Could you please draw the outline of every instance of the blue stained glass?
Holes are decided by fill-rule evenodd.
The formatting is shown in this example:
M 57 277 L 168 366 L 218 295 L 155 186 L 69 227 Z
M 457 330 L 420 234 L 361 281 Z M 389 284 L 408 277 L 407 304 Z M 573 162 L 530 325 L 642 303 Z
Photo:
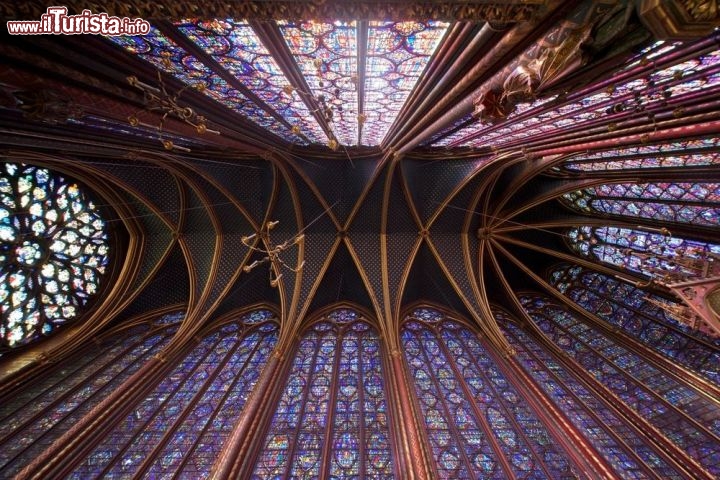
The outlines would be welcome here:
M 669 275 L 676 275 L 688 280 L 702 276 L 702 271 L 687 263 L 678 260 L 698 259 L 708 254 L 720 255 L 720 244 L 715 244 L 662 235 L 657 233 L 627 228 L 606 226 L 602 227 L 580 226 L 566 231 L 571 248 L 581 255 L 591 257 L 600 261 L 650 276 L 658 269 Z
M 301 133 L 309 138 L 312 142 L 323 143 L 326 135 L 299 95 L 284 93 L 283 89 L 290 84 L 275 60 L 264 46 L 247 21 L 233 20 L 215 20 L 210 21 L 194 20 L 186 20 L 176 23 L 178 29 L 215 59 L 228 71 L 281 115 L 290 124 L 299 127 Z
M 154 65 L 158 70 L 172 75 L 187 85 L 193 86 L 201 84 L 206 87 L 203 91 L 206 95 L 232 110 L 248 118 L 253 122 L 267 129 L 289 141 L 298 141 L 299 137 L 295 136 L 286 126 L 271 116 L 264 110 L 249 100 L 246 96 L 229 86 L 225 81 L 199 60 L 184 50 L 152 26 L 149 34 L 140 36 L 123 36 L 107 37 L 113 42 Z
M 362 320 L 355 310 L 341 308 L 331 312 L 324 318 L 310 327 L 301 339 L 286 383 L 264 443 L 264 447 L 256 461 L 253 478 L 258 479 L 281 477 L 306 478 L 328 475 L 332 478 L 393 478 L 393 465 L 389 437 L 389 429 L 384 391 L 382 365 L 380 359 L 380 341 L 376 331 Z M 324 447 L 328 441 L 331 446 L 329 450 Z
M 583 323 L 582 319 L 549 300 L 535 297 L 520 297 L 521 301 L 536 324 L 548 338 L 610 390 L 622 401 L 661 432 L 671 441 L 684 450 L 714 476 L 720 475 L 720 465 L 717 461 L 720 454 L 720 441 L 717 436 L 718 432 L 709 430 L 706 424 L 720 418 L 720 413 L 713 402 L 708 400 L 673 378 L 657 369 L 639 356 L 617 345 L 598 329 Z M 669 392 L 674 389 L 680 391 L 694 403 L 690 404 L 681 401 Z M 621 369 L 613 360 L 617 354 L 623 355 L 628 368 Z M 688 418 L 697 418 L 699 423 L 693 422 Z
M 475 478 L 479 476 L 494 478 L 506 478 L 509 474 L 504 471 L 488 436 L 493 436 L 497 446 L 517 478 L 561 478 L 574 475 L 565 453 L 555 447 L 545 427 L 527 407 L 498 367 L 478 336 L 462 325 L 446 318 L 438 311 L 428 308 L 413 310 L 410 317 L 413 328 L 404 328 L 401 335 L 407 363 L 415 385 L 415 391 L 422 410 L 440 478 Z M 548 456 L 555 458 L 553 463 L 545 462 Z
M 134 474 L 147 461 L 147 474 L 154 477 L 176 474 L 194 478 L 207 476 L 214 460 L 231 430 L 277 339 L 277 325 L 267 319 L 269 311 L 260 311 L 266 318 L 265 323 L 251 323 L 244 328 L 240 322 L 226 325 L 204 338 L 129 415 L 124 418 L 72 473 L 69 478 L 88 478 L 101 473 L 109 478 L 125 478 Z M 259 328 L 265 324 L 274 325 L 272 329 Z M 252 312 L 243 318 L 252 317 Z
M 367 59 L 364 84 L 366 121 L 363 126 L 362 145 L 379 145 L 382 141 L 426 66 L 448 27 L 447 23 L 431 21 L 425 22 L 382 22 L 374 21 L 369 24 L 368 35 Z
M 170 340 L 177 327 L 176 322 L 183 317 L 181 313 L 167 315 L 157 321 L 166 326 L 161 330 L 151 334 L 146 325 L 141 326 L 110 339 L 99 347 L 87 349 L 36 381 L 31 386 L 0 406 L 0 476 L 10 479 L 65 433 L 79 420 L 117 388 Z
M 657 304 L 667 303 L 671 308 L 674 303 L 611 277 L 577 267 L 562 265 L 554 270 L 551 282 L 559 290 L 587 310 L 597 315 L 647 346 L 713 382 L 720 385 L 720 340 L 714 340 L 678 322 Z
M 658 455 L 635 430 L 625 423 L 596 396 L 589 391 L 564 367 L 541 346 L 536 339 L 521 329 L 503 312 L 495 312 L 496 316 L 499 320 L 508 340 L 517 353 L 515 358 L 519 364 L 545 392 L 574 425 L 610 464 L 618 476 L 625 479 L 646 478 L 645 470 L 641 466 L 641 462 L 649 466 L 664 478 L 680 479 L 684 476 L 675 470 Z M 536 308 L 536 303 L 532 303 L 532 307 Z
M 720 183 L 621 183 L 619 184 L 608 184 L 564 194 L 562 200 L 567 206 L 584 213 L 603 213 L 621 216 L 640 217 L 664 221 L 693 224 L 712 227 L 720 225 L 720 189 Z
M 355 22 L 346 23 L 292 22 L 281 21 L 277 24 L 294 58 L 310 89 L 310 92 L 295 92 L 302 95 L 309 94 L 316 98 L 322 97 L 326 103 L 327 108 L 332 108 L 332 129 L 339 142 L 344 145 L 356 145 L 358 141 L 358 101 L 357 82 L 358 76 L 357 53 L 357 34 Z

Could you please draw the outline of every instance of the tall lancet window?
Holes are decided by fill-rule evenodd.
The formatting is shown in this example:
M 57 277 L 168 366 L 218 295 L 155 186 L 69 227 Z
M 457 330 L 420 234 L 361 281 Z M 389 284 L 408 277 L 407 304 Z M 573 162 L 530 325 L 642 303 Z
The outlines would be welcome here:
M 583 256 L 651 277 L 655 275 L 666 275 L 675 278 L 687 280 L 700 277 L 703 273 L 702 264 L 699 260 L 720 254 L 720 245 L 716 244 L 686 239 L 671 235 L 669 231 L 663 232 L 655 228 L 643 230 L 623 227 L 611 226 L 594 227 L 585 225 L 573 228 L 567 231 L 567 235 L 571 249 Z
M 596 327 L 588 324 L 584 319 L 546 298 L 525 296 L 521 301 L 538 328 L 559 348 L 612 393 L 618 401 L 622 402 L 694 459 L 713 476 L 720 476 L 720 411 L 716 401 L 684 384 L 683 380 L 653 365 L 643 358 L 641 354 L 630 350 L 614 341 Z
M 566 454 L 552 439 L 547 430 L 519 393 L 507 379 L 486 346 L 470 328 L 429 307 L 415 310 L 407 317 L 402 330 L 402 344 L 418 402 L 422 413 L 439 477 L 452 479 L 467 478 L 545 478 L 552 479 L 577 477 Z
M 383 373 L 380 338 L 375 328 L 354 310 L 341 308 L 321 317 L 307 328 L 300 341 L 285 385 L 253 474 L 253 479 L 280 478 L 394 478 L 394 470 Z
M 120 421 L 68 477 L 76 479 L 99 478 L 115 479 L 137 477 L 158 478 L 175 475 L 182 478 L 205 478 L 231 431 L 277 340 L 278 325 L 271 312 L 264 310 L 256 310 L 218 328 L 206 335 L 125 418 Z
M 166 315 L 152 322 L 123 330 L 105 340 L 94 343 L 75 355 L 65 360 L 19 393 L 0 403 L 0 478 L 11 478 L 63 435 L 77 422 L 117 388 L 169 342 L 183 316 L 179 313 Z
M 535 336 L 522 329 L 504 313 L 496 311 L 496 316 L 508 340 L 516 351 L 515 360 L 521 366 L 560 409 L 580 433 L 588 440 L 615 471 L 619 478 L 628 479 L 641 479 L 650 478 L 654 475 L 663 478 L 681 479 L 686 478 L 658 454 L 658 453 L 641 434 L 625 421 L 601 397 L 590 390 L 552 353 L 541 345 Z
M 675 140 L 671 142 L 627 147 L 602 150 L 574 155 L 563 163 L 558 170 L 562 169 L 572 172 L 610 172 L 620 170 L 652 170 L 681 167 L 685 169 L 720 165 L 720 138 L 713 136 L 688 140 Z
M 699 182 L 670 182 L 609 183 L 587 188 L 563 195 L 562 199 L 569 207 L 584 213 L 595 214 L 599 213 L 621 217 L 635 218 L 639 217 L 664 222 L 685 223 L 707 227 L 718 227 L 720 223 L 720 183 Z
M 671 301 L 653 294 L 612 277 L 589 270 L 582 267 L 564 264 L 558 266 L 551 272 L 550 281 L 561 292 L 588 311 L 596 315 L 640 342 L 720 386 L 720 340 L 711 338 L 684 325 L 671 316 L 661 305 L 676 305 Z

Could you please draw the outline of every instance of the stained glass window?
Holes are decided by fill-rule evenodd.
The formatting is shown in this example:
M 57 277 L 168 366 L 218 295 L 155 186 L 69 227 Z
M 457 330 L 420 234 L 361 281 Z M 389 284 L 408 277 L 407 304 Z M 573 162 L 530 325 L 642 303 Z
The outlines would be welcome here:
M 556 288 L 588 311 L 593 313 L 649 347 L 720 386 L 720 340 L 714 340 L 678 322 L 658 305 L 662 303 L 673 305 L 670 301 L 611 277 L 576 266 L 560 265 L 551 272 L 550 281 Z
M 715 227 L 720 226 L 720 183 L 685 182 L 677 183 L 620 183 L 606 184 L 565 194 L 562 199 L 569 207 L 584 213 L 600 213 L 635 218 L 639 217 L 668 222 L 689 223 L 702 226 Z
M 601 227 L 581 226 L 566 231 L 571 248 L 581 255 L 635 272 L 651 276 L 656 272 L 664 272 L 668 275 L 676 275 L 688 280 L 702 276 L 702 270 L 695 267 L 686 260 L 702 258 L 709 254 L 720 255 L 720 244 L 716 244 L 684 239 L 656 232 L 620 227 L 605 226 Z
M 110 246 L 106 222 L 99 210 L 77 183 L 45 168 L 15 163 L 2 163 L 0 167 L 0 313 L 0 351 L 27 344 L 53 332 L 59 327 L 76 319 L 86 304 L 97 292 L 109 261 Z
M 333 130 L 339 142 L 344 145 L 356 145 L 358 141 L 358 89 L 357 32 L 355 22 L 338 22 L 332 23 L 310 22 L 284 22 L 277 22 L 281 32 L 294 58 L 310 89 L 309 94 L 316 98 L 321 98 L 325 104 L 323 108 L 332 110 Z
M 535 323 L 549 339 L 623 402 L 680 448 L 684 450 L 714 476 L 720 475 L 720 412 L 714 402 L 690 388 L 677 379 L 653 366 L 637 354 L 616 343 L 596 328 L 549 299 L 527 296 L 519 298 Z
M 228 85 L 226 81 L 197 58 L 186 51 L 153 26 L 149 34 L 137 36 L 115 36 L 108 39 L 154 65 L 158 70 L 174 76 L 187 85 L 205 85 L 204 93 L 228 108 L 248 118 L 255 123 L 270 130 L 274 133 L 289 141 L 303 142 L 302 138 L 293 134 L 287 126 L 273 117 L 265 110 L 251 101 L 242 93 Z
M 380 339 L 375 329 L 352 310 L 341 308 L 311 325 L 301 338 L 285 385 L 253 474 L 253 479 L 280 478 L 394 478 L 394 471 L 380 349 Z
M 203 338 L 197 346 L 180 361 L 146 398 L 137 404 L 132 412 L 119 422 L 72 473 L 68 478 L 127 478 L 134 475 L 156 478 L 172 475 L 188 478 L 203 478 L 207 476 L 224 443 L 231 431 L 277 340 L 278 326 L 270 311 L 263 310 L 222 326 Z
M 448 24 L 434 21 L 422 22 L 384 22 L 374 21 L 369 24 L 368 35 L 367 58 L 364 87 L 366 120 L 363 131 L 362 145 L 379 145 L 382 141 L 419 78 L 447 29 Z
M 643 169 L 708 166 L 720 164 L 720 137 L 709 137 L 704 139 L 678 140 L 668 143 L 652 145 L 645 145 L 605 150 L 582 154 L 574 156 L 563 163 L 562 168 L 572 171 L 588 172 L 593 171 L 606 171 L 636 169 Z
M 402 345 L 425 423 L 439 478 L 565 478 L 575 476 L 564 452 L 555 445 L 546 429 L 505 376 L 481 340 L 470 329 L 432 309 L 424 308 L 414 311 L 406 320 L 402 332 Z
M 624 421 L 599 397 L 586 388 L 583 384 L 533 337 L 520 328 L 504 314 L 496 311 L 496 317 L 500 322 L 507 339 L 516 351 L 515 358 L 519 364 L 562 411 L 578 430 L 610 464 L 621 479 L 644 479 L 650 476 L 648 470 L 663 478 L 679 479 L 684 477 L 662 458 L 658 454 L 633 428 Z
M 540 98 L 533 103 L 510 114 L 507 119 L 495 125 L 475 123 L 436 144 L 445 146 L 469 146 L 480 147 L 489 145 L 500 146 L 522 140 L 526 142 L 534 136 L 556 134 L 560 130 L 577 130 L 597 125 L 604 125 L 616 118 L 625 118 L 628 112 L 641 113 L 662 105 L 670 98 L 680 102 L 683 96 L 712 88 L 720 83 L 720 50 L 702 53 L 690 59 L 684 58 L 649 64 L 641 72 L 633 73 L 631 77 L 620 78 L 616 84 L 599 86 L 593 91 L 584 91 L 569 95 L 553 108 L 542 107 L 549 98 Z M 631 58 L 627 63 L 631 65 L 637 62 L 637 58 Z
M 274 58 L 270 54 L 247 21 L 215 19 L 211 21 L 197 20 L 177 22 L 178 29 L 199 46 L 229 72 L 281 115 L 291 124 L 299 127 L 302 134 L 306 136 L 313 142 L 324 143 L 326 135 L 310 112 L 300 95 L 284 93 L 282 89 L 290 84 Z
M 168 314 L 153 323 L 126 330 L 98 345 L 94 345 L 66 360 L 62 364 L 34 382 L 27 388 L 0 405 L 0 478 L 11 478 L 57 440 L 94 407 L 115 390 L 150 358 L 166 345 L 176 330 L 183 314 Z

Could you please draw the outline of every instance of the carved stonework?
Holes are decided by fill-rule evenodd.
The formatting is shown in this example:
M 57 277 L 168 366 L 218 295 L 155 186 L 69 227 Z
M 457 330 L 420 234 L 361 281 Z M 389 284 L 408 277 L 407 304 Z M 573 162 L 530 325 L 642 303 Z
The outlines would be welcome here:
M 49 90 L 28 90 L 12 92 L 17 102 L 17 107 L 22 111 L 24 116 L 30 120 L 39 121 L 53 125 L 65 123 L 70 119 L 75 119 L 83 117 L 83 111 L 81 107 L 73 102 Z
M 422 1 L 322 0 L 307 1 L 299 0 L 273 0 L 237 1 L 208 0 L 200 2 L 183 0 L 175 1 L 119 0 L 104 2 L 88 0 L 69 0 L 61 3 L 72 14 L 88 9 L 95 13 L 105 13 L 122 17 L 150 19 L 175 19 L 192 17 L 213 18 L 239 18 L 255 20 L 282 19 L 343 20 L 392 19 L 415 20 L 443 20 L 486 21 L 498 24 L 526 21 L 544 8 L 544 0 L 522 0 L 488 1 L 482 0 L 450 1 Z M 37 0 L 25 2 L 0 2 L 0 16 L 10 19 L 27 20 L 38 20 L 40 15 L 46 12 L 47 6 L 56 4 Z
M 717 0 L 642 0 L 638 6 L 638 13 L 647 27 L 658 39 L 669 40 L 684 40 L 704 37 L 709 34 L 720 25 L 720 9 Z

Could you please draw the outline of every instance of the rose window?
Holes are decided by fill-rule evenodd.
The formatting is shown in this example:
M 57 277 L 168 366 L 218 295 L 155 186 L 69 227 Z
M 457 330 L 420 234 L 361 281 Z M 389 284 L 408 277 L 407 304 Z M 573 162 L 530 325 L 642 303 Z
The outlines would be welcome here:
M 77 184 L 44 168 L 28 165 L 5 163 L 0 165 L 0 310 L 2 320 L 0 324 L 0 350 L 20 346 L 53 332 L 58 327 L 75 319 L 90 299 L 98 292 L 100 281 L 108 264 L 109 244 L 106 222 L 97 208 Z

